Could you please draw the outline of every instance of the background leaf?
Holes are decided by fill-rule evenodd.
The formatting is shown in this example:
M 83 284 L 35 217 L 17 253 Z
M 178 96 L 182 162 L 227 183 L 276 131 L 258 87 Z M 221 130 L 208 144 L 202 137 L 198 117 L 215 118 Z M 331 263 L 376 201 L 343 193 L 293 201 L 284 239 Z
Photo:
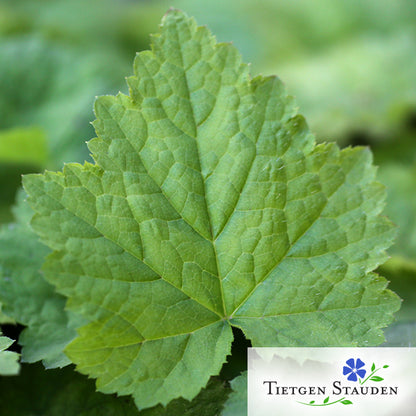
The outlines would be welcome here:
M 247 413 L 247 372 L 243 372 L 242 374 L 231 381 L 231 387 L 232 391 L 229 397 L 224 406 L 224 409 L 221 416 L 245 416 Z
M 113 396 L 105 395 L 95 392 L 94 383 L 82 376 L 74 372 L 72 368 L 68 367 L 62 370 L 49 370 L 45 371 L 41 365 L 26 365 L 22 366 L 21 374 L 17 377 L 10 378 L 0 377 L 0 403 L 3 412 L 17 416 L 30 416 L 34 415 L 51 416 L 59 415 L 72 416 L 139 416 L 137 409 L 132 401 L 126 398 L 117 398 Z
M 0 43 L 0 60 L 9 64 L 0 66 L 0 88 L 2 92 L 0 96 L 0 129 L 9 129 L 15 126 L 22 128 L 40 128 L 46 133 L 48 141 L 48 150 L 53 156 L 53 160 L 49 160 L 48 167 L 56 167 L 67 161 L 82 161 L 88 156 L 83 145 L 85 139 L 94 135 L 89 123 L 93 115 L 91 111 L 93 100 L 96 94 L 115 90 L 118 86 L 113 77 L 120 79 L 127 68 L 121 63 L 117 65 L 117 56 L 113 56 L 114 62 L 110 67 L 102 65 L 108 58 L 96 52 L 88 54 L 69 48 L 63 49 L 56 43 L 34 36 L 8 40 Z
M 42 168 L 46 165 L 47 157 L 48 159 L 46 140 L 44 132 L 38 128 L 17 128 L 13 129 L 0 131 L 0 163 L 4 163 L 29 165 Z
M 4 412 L 17 416 L 30 416 L 34 415 L 51 416 L 61 415 L 72 416 L 217 416 L 228 394 L 229 390 L 222 381 L 215 379 L 210 380 L 207 387 L 191 402 L 181 399 L 175 400 L 165 408 L 160 406 L 139 412 L 134 403 L 130 398 L 105 395 L 96 392 L 93 381 L 75 372 L 71 366 L 58 370 L 49 370 L 45 371 L 40 364 L 32 365 L 23 364 L 21 374 L 12 378 L 0 377 L 0 403 Z
M 70 364 L 70 361 L 63 352 L 64 347 L 76 336 L 75 327 L 85 322 L 63 310 L 66 302 L 64 297 L 55 293 L 53 286 L 45 281 L 40 271 L 44 258 L 49 252 L 48 248 L 39 242 L 37 237 L 29 227 L 32 211 L 26 204 L 24 200 L 25 195 L 21 191 L 15 213 L 17 223 L 1 227 L 0 232 L 0 297 L 4 310 L 8 316 L 17 322 L 28 327 L 20 335 L 19 342 L 22 347 L 22 362 L 35 362 L 41 360 L 47 368 L 61 367 Z
M 217 378 L 212 378 L 204 389 L 190 402 L 181 398 L 172 401 L 165 407 L 159 405 L 153 408 L 143 410 L 138 414 L 141 416 L 214 416 L 222 415 L 221 410 L 230 392 L 230 388 L 222 381 Z M 244 412 L 243 414 L 238 414 L 238 416 L 244 416 Z

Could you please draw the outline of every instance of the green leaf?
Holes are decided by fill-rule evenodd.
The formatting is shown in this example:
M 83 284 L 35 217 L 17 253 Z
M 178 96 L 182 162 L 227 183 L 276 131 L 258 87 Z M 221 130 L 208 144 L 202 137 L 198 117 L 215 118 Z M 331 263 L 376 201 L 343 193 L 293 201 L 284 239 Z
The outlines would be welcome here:
M 41 129 L 34 127 L 30 128 L 17 128 L 0 131 L 0 163 L 10 163 L 31 165 L 40 168 L 44 168 L 47 160 L 47 147 L 45 134 Z
M 0 324 L 13 324 L 16 322 L 11 318 L 9 317 L 5 314 L 4 313 L 2 309 L 3 307 L 1 303 L 0 304 Z
M 342 404 L 347 405 L 354 404 L 349 400 L 345 400 L 341 401 Z
M 190 402 L 181 398 L 172 401 L 165 407 L 159 405 L 155 407 L 138 412 L 140 416 L 216 416 L 220 415 L 221 410 L 227 398 L 230 393 L 230 389 L 218 378 L 211 378 L 206 387 Z M 238 416 L 242 416 L 245 414 L 238 414 Z
M 70 367 L 60 370 L 46 370 L 40 365 L 27 365 L 22 365 L 20 376 L 11 378 L 0 377 L 0 400 L 3 413 L 15 416 L 32 416 L 36 415 L 51 416 L 63 415 L 68 416 L 140 416 L 133 401 L 127 398 L 122 398 L 96 393 L 93 382 L 73 371 Z
M 379 382 L 384 380 L 384 378 L 378 376 L 374 376 L 369 379 L 372 381 Z
M 44 366 L 51 368 L 67 365 L 71 362 L 63 352 L 64 347 L 76 336 L 75 327 L 80 325 L 80 319 L 64 311 L 65 299 L 62 295 L 57 294 L 52 285 L 46 282 L 40 271 L 45 256 L 49 253 L 49 249 L 39 242 L 35 233 L 30 229 L 28 224 L 33 213 L 23 199 L 24 195 L 22 191 L 19 196 L 19 201 L 15 213 L 18 223 L 5 226 L 0 229 L 0 297 L 5 313 L 19 323 L 28 326 L 20 335 L 19 342 L 23 347 L 22 352 L 22 362 L 33 362 L 43 360 Z
M 1 331 L 0 333 L 0 375 L 3 376 L 11 375 L 15 375 L 19 373 L 20 367 L 18 360 L 20 355 L 15 352 L 9 351 L 6 350 L 15 342 L 13 340 L 5 336 L 1 336 Z
M 2 406 L 2 412 L 15 416 L 30 416 L 34 415 L 51 416 L 63 415 L 70 416 L 218 416 L 230 389 L 220 380 L 216 378 L 211 379 L 208 384 L 191 403 L 183 399 L 178 399 L 170 403 L 166 408 L 159 406 L 139 412 L 131 398 L 104 395 L 95 391 L 94 382 L 77 373 L 71 367 L 45 371 L 41 365 L 30 365 L 24 364 L 18 377 L 8 378 L 0 377 L 0 402 Z
M 398 256 L 394 255 L 387 263 L 380 268 L 380 271 L 391 281 L 390 286 L 403 300 L 402 308 L 396 316 L 396 320 L 397 324 L 409 322 L 416 322 L 416 265 L 414 266 L 412 261 L 405 257 Z
M 399 232 L 397 242 L 391 249 L 392 258 L 379 269 L 391 282 L 391 286 L 403 300 L 403 305 L 396 317 L 396 322 L 386 330 L 386 346 L 400 346 L 405 347 L 416 346 L 416 218 L 415 214 L 416 206 L 414 195 L 416 191 L 416 162 L 414 152 L 414 141 L 416 137 L 414 134 L 399 139 L 392 144 L 387 143 L 383 146 L 377 146 L 376 160 L 380 165 L 380 173 L 383 180 L 388 185 L 388 193 L 386 210 L 389 216 L 398 226 Z
M 329 395 L 328 397 L 324 399 L 323 403 L 327 403 L 329 400 Z
M 399 256 L 412 261 L 416 270 L 416 202 L 413 196 L 416 191 L 416 159 L 413 163 L 408 165 L 397 162 L 384 163 L 380 168 L 380 176 L 385 184 L 388 186 L 388 191 L 386 211 L 391 219 L 399 226 L 399 230 L 397 242 L 392 248 L 391 253 L 394 255 Z M 407 150 L 414 155 L 414 143 Z
M 403 0 L 393 3 L 389 0 L 368 1 L 352 0 L 315 0 L 277 1 L 273 0 L 243 1 L 233 1 L 211 0 L 207 8 L 205 3 L 192 0 L 177 0 L 174 5 L 187 11 L 214 30 L 220 40 L 231 41 L 240 48 L 245 58 L 252 62 L 256 71 L 266 74 L 278 73 L 295 96 L 312 129 L 320 140 L 344 140 L 348 134 L 359 132 L 369 133 L 370 139 L 395 130 L 416 107 L 416 85 L 413 80 L 416 67 L 414 24 L 416 17 L 416 9 L 412 0 Z M 397 134 L 390 136 L 396 144 Z
M 375 368 L 375 363 L 373 363 L 371 369 L 371 371 L 374 371 L 376 367 Z
M 342 140 L 351 132 L 366 132 L 373 142 L 373 137 L 397 137 L 393 133 L 400 127 L 406 117 L 413 112 L 416 105 L 416 88 L 412 80 L 412 75 L 416 68 L 416 57 L 412 52 L 416 47 L 415 37 L 412 35 L 413 29 L 392 32 L 387 38 L 376 33 L 358 38 L 350 37 L 334 47 L 330 44 L 324 51 L 306 55 L 298 60 L 286 63 L 279 60 L 274 66 L 269 65 L 266 73 L 278 70 L 290 90 L 293 91 L 311 124 L 311 128 L 322 141 L 331 138 Z M 401 78 L 395 76 L 396 70 L 401 72 Z
M 89 123 L 93 116 L 91 109 L 95 96 L 106 91 L 118 91 L 122 75 L 127 69 L 122 60 L 117 56 L 108 66 L 108 55 L 92 49 L 85 53 L 65 45 L 65 47 L 38 35 L 3 38 L 0 47 L 0 61 L 9 63 L 0 67 L 0 129 L 16 129 L 16 133 L 24 129 L 33 129 L 35 125 L 46 135 L 48 152 L 53 157 L 48 162 L 48 167 L 56 168 L 66 161 L 83 161 L 88 156 L 84 148 L 85 138 L 92 137 L 93 131 Z M 23 147 L 21 153 L 26 153 Z
M 0 130 L 0 188 L 2 191 L 0 195 L 0 223 L 12 221 L 10 207 L 14 202 L 17 189 L 21 186 L 21 174 L 26 173 L 41 172 L 46 166 L 48 156 L 45 132 L 41 129 L 36 127 L 28 127 L 26 128 L 15 128 Z
M 251 78 L 237 51 L 231 44 L 216 44 L 209 32 L 177 10 L 166 14 L 159 35 L 153 37 L 152 51 L 140 52 L 135 59 L 135 76 L 128 79 L 130 95 L 100 97 L 95 104 L 97 138 L 88 143 L 96 164 L 67 164 L 62 172 L 25 176 L 24 184 L 36 213 L 31 224 L 44 242 L 53 249 L 44 267 L 46 277 L 69 299 L 67 308 L 82 314 L 91 323 L 79 329 L 79 336 L 65 351 L 81 372 L 97 379 L 97 388 L 105 393 L 132 394 L 139 408 L 163 404 L 181 396 L 191 401 L 212 375 L 217 374 L 230 351 L 233 325 L 240 328 L 255 346 L 297 346 L 374 345 L 383 341 L 381 328 L 389 324 L 400 303 L 396 295 L 386 289 L 387 280 L 370 272 L 387 258 L 384 249 L 390 245 L 394 235 L 392 224 L 381 215 L 385 188 L 376 181 L 370 151 L 362 148 L 340 150 L 334 143 L 316 146 L 303 118 L 296 113 L 296 106 L 277 77 Z
M 231 381 L 231 387 L 232 391 L 228 399 L 225 403 L 223 413 L 222 411 L 222 416 L 243 416 L 247 415 L 247 372 L 242 373 L 242 374 Z

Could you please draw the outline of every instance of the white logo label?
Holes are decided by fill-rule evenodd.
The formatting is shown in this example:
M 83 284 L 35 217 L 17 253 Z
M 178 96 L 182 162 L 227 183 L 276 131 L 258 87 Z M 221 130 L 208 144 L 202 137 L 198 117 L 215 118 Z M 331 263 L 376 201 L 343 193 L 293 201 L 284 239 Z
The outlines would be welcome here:
M 248 416 L 294 415 L 298 416 L 315 415 L 337 416 L 350 415 L 359 416 L 364 415 L 391 416 L 416 414 L 415 406 L 416 394 L 416 348 L 250 348 L 248 356 Z

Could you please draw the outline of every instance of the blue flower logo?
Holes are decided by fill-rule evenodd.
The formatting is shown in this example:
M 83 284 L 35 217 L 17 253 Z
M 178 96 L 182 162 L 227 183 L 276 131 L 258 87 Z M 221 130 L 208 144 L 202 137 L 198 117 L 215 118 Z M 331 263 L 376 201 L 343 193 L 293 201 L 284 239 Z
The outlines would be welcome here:
M 343 375 L 345 375 L 349 374 L 350 375 L 346 378 L 350 381 L 354 381 L 355 382 L 358 380 L 357 375 L 362 379 L 365 377 L 366 372 L 367 371 L 361 368 L 366 364 L 364 362 L 359 359 L 355 360 L 352 358 L 348 360 L 347 359 L 346 364 L 348 365 L 343 367 Z

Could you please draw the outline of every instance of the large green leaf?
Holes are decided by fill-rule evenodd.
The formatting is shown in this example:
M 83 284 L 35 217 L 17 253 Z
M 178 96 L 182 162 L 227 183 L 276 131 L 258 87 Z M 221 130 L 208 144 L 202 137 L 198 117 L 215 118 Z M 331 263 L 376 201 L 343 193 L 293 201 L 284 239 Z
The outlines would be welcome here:
M 35 362 L 41 360 L 47 368 L 60 367 L 70 364 L 68 357 L 63 352 L 63 348 L 76 336 L 75 327 L 80 325 L 83 320 L 64 311 L 65 297 L 56 293 L 53 286 L 45 281 L 40 271 L 44 258 L 51 251 L 39 241 L 37 235 L 30 229 L 29 222 L 33 213 L 24 200 L 24 193 L 20 192 L 18 204 L 14 211 L 17 222 L 0 228 L 0 297 L 5 314 L 19 323 L 27 326 L 20 335 L 19 342 L 22 347 L 22 362 Z
M 381 328 L 389 324 L 400 303 L 398 297 L 386 289 L 387 280 L 370 272 L 387 258 L 384 249 L 390 245 L 395 232 L 387 219 L 381 216 L 385 188 L 376 182 L 369 149 L 360 148 L 340 150 L 334 143 L 316 146 L 303 118 L 297 114 L 294 100 L 287 95 L 278 77 L 251 78 L 236 49 L 231 44 L 217 44 L 206 28 L 197 28 L 195 22 L 176 10 L 165 15 L 160 35 L 154 36 L 152 50 L 136 55 L 134 77 L 129 78 L 130 95 L 100 97 L 95 105 L 97 138 L 88 143 L 96 164 L 67 164 L 62 172 L 25 176 L 24 184 L 36 213 L 31 223 L 36 231 L 54 251 L 48 258 L 44 269 L 47 278 L 69 299 L 66 307 L 83 314 L 90 323 L 79 330 L 79 336 L 65 350 L 79 371 L 96 378 L 99 391 L 133 395 L 138 407 L 149 407 L 180 396 L 191 400 L 207 382 L 210 376 L 218 373 L 230 349 L 233 325 L 240 328 L 255 346 L 297 346 L 374 345 L 384 341 Z

